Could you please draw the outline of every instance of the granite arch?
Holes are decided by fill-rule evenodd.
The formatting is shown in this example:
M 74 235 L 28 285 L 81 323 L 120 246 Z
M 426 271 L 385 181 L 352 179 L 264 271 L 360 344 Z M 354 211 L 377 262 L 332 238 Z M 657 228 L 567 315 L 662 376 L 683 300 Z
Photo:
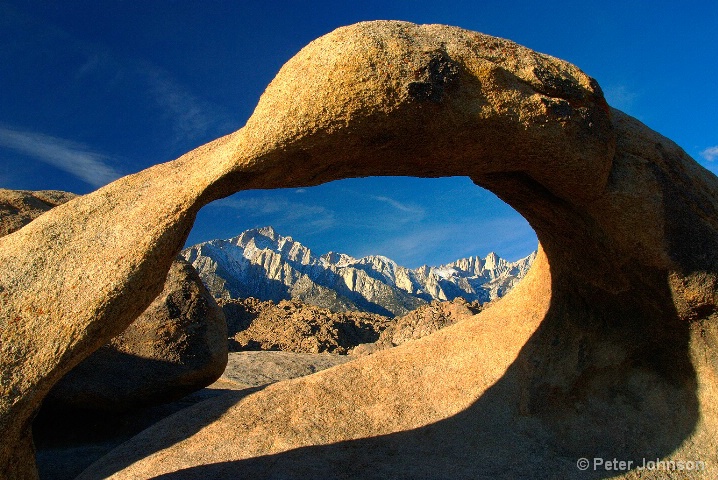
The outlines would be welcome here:
M 542 246 L 536 265 L 523 285 L 466 329 L 451 328 L 424 341 L 254 394 L 242 400 L 243 449 L 230 449 L 216 462 L 235 461 L 310 447 L 415 430 L 471 410 L 496 385 L 511 384 L 510 415 L 535 419 L 556 455 L 579 455 L 581 449 L 610 454 L 620 445 L 632 458 L 644 452 L 666 456 L 680 447 L 690 454 L 709 454 L 718 418 L 709 394 L 716 391 L 716 277 L 718 269 L 718 181 L 671 142 L 607 104 L 597 83 L 574 66 L 507 41 L 452 27 L 391 22 L 368 22 L 339 29 L 309 44 L 281 69 L 244 128 L 171 161 L 129 176 L 57 208 L 0 242 L 1 368 L 0 431 L 8 441 L 0 450 L 0 464 L 8 478 L 29 478 L 34 472 L 28 428 L 43 396 L 63 374 L 135 319 L 161 290 L 165 275 L 203 205 L 242 189 L 308 186 L 336 179 L 374 175 L 446 176 L 464 175 L 503 198 L 531 223 Z M 211 441 L 208 431 L 226 428 L 213 424 L 171 448 L 172 462 L 149 457 L 135 466 L 134 474 L 191 467 L 193 442 Z M 383 380 L 365 375 L 372 367 L 404 379 L 416 367 L 421 380 L 392 392 Z M 313 410 L 289 401 L 291 391 L 302 391 L 329 420 L 313 424 L 302 419 Z M 341 376 L 369 395 L 354 401 L 332 385 Z M 339 407 L 328 411 L 317 403 L 326 394 L 348 402 L 354 414 Z M 511 338 L 500 339 L 501 352 L 488 340 L 506 325 Z M 259 430 L 277 435 L 269 446 L 255 435 Z M 276 430 L 290 418 L 297 421 L 291 432 Z M 444 363 L 447 349 L 456 356 L 453 368 Z M 446 381 L 439 383 L 436 368 L 448 368 Z M 290 402 L 280 413 L 274 407 L 279 400 Z M 418 388 L 418 402 L 406 402 Z

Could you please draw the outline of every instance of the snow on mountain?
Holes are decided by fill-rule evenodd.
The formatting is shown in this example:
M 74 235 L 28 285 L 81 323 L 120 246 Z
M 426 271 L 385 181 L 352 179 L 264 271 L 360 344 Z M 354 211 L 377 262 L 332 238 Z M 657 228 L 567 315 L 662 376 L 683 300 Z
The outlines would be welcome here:
M 330 252 L 317 257 L 308 248 L 288 237 L 277 234 L 271 226 L 242 232 L 239 236 L 226 240 L 214 240 L 198 244 L 183 250 L 182 256 L 195 267 L 210 291 L 216 298 L 237 298 L 254 297 L 264 300 L 296 299 L 336 311 L 359 310 L 391 316 L 401 315 L 433 300 L 452 300 L 458 296 L 470 301 L 478 300 L 483 303 L 505 295 L 527 273 L 536 253 L 515 262 L 509 262 L 492 252 L 483 259 L 477 256 L 461 259 L 446 265 L 408 269 L 381 255 L 372 255 L 357 259 L 342 253 Z

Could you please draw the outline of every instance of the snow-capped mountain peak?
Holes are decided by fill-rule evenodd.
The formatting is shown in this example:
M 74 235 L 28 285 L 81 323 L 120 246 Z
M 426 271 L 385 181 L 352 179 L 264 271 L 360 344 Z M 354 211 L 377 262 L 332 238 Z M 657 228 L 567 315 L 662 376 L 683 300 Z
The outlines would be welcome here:
M 216 297 L 235 298 L 254 297 L 264 300 L 298 299 L 311 304 L 327 307 L 336 311 L 360 310 L 389 315 L 401 315 L 435 299 L 451 300 L 457 297 L 484 302 L 502 296 L 526 274 L 536 253 L 515 262 L 509 262 L 492 252 L 483 259 L 477 256 L 460 259 L 447 265 L 409 269 L 382 255 L 370 255 L 358 259 L 342 253 L 330 252 L 318 257 L 307 247 L 287 236 L 280 235 L 271 226 L 248 230 L 229 240 L 214 240 L 189 247 L 182 252 L 182 256 L 195 266 L 204 282 Z

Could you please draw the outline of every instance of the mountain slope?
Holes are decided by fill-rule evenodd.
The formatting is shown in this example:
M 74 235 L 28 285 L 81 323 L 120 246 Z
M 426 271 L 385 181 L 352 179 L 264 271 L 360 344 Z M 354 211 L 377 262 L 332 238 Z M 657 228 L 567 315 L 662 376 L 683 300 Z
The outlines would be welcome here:
M 189 247 L 182 252 L 182 256 L 195 267 L 212 294 L 218 298 L 239 298 L 254 297 L 265 300 L 295 299 L 335 311 L 358 310 L 392 316 L 404 314 L 434 300 L 451 300 L 460 296 L 470 301 L 486 302 L 504 295 L 525 275 L 536 253 L 515 262 L 508 262 L 492 252 L 485 259 L 470 257 L 437 267 L 422 266 L 416 269 L 408 269 L 383 256 L 373 255 L 357 259 L 341 253 L 332 252 L 317 257 L 308 248 L 288 237 L 278 235 L 270 226 L 246 231 L 229 240 L 214 240 Z

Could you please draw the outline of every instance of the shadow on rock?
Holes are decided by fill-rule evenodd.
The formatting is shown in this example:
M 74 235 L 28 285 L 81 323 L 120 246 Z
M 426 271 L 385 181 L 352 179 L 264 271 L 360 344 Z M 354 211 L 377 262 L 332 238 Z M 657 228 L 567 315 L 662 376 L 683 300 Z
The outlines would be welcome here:
M 167 480 L 252 478 L 289 479 L 459 479 L 610 478 L 627 471 L 579 470 L 576 462 L 581 458 L 633 461 L 635 467 L 645 459 L 667 458 L 691 435 L 699 417 L 696 377 L 689 355 L 689 327 L 669 305 L 670 296 L 659 278 L 643 271 L 645 282 L 656 288 L 656 296 L 643 305 L 619 295 L 602 295 L 600 305 L 590 302 L 590 297 L 575 295 L 569 279 L 555 289 L 565 291 L 565 298 L 554 298 L 544 320 L 501 379 L 486 391 L 472 406 L 454 416 L 420 428 L 375 437 L 299 448 L 276 454 L 198 466 L 154 477 Z M 157 444 L 148 444 L 148 451 L 123 451 L 131 456 L 126 463 L 184 439 L 234 405 L 240 396 L 229 395 L 195 406 L 189 419 L 197 416 L 197 423 L 186 431 L 157 430 Z M 660 325 L 653 336 L 645 334 Z
M 42 410 L 34 422 L 34 436 L 37 449 L 37 463 L 41 479 L 56 480 L 73 479 L 90 465 L 137 434 L 174 415 L 187 416 L 193 422 L 186 422 L 187 428 L 166 433 L 155 443 L 145 445 L 146 450 L 129 452 L 123 458 L 123 462 L 115 464 L 118 471 L 146 455 L 181 441 L 217 419 L 224 411 L 221 405 L 232 405 L 245 396 L 257 391 L 262 388 L 251 388 L 239 391 L 224 389 L 205 389 L 193 393 L 173 402 L 109 415 L 105 412 L 82 410 Z M 207 403 L 208 408 L 194 408 Z

